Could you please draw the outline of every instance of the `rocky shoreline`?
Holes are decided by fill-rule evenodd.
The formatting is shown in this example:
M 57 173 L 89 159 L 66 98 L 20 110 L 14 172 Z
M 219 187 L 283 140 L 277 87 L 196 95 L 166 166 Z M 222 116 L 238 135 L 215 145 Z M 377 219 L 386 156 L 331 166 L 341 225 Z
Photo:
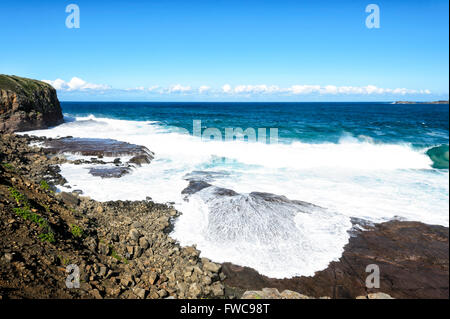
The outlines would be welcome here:
M 55 193 L 52 183 L 64 183 L 63 177 L 59 175 L 57 165 L 65 162 L 64 157 L 56 155 L 50 156 L 41 148 L 28 146 L 35 138 L 4 134 L 0 142 L 0 213 L 0 244 L 2 255 L 0 261 L 0 295 L 4 298 L 224 298 L 223 274 L 220 265 L 199 257 L 199 251 L 192 247 L 181 247 L 168 236 L 168 231 L 178 212 L 171 207 L 147 201 L 119 201 L 100 203 L 74 193 Z M 80 289 L 66 288 L 66 265 L 77 265 L 80 273 Z
M 268 287 L 278 288 L 280 292 L 286 289 L 295 291 L 307 296 L 318 298 L 326 296 L 336 299 L 360 298 L 365 295 L 369 299 L 376 298 L 377 294 L 382 293 L 395 298 L 408 299 L 449 299 L 449 231 L 448 227 L 429 225 L 417 222 L 395 221 L 391 221 L 383 223 L 370 225 L 365 223 L 363 231 L 359 226 L 352 229 L 350 241 L 345 247 L 342 257 L 337 261 L 331 262 L 327 268 L 317 272 L 311 277 L 296 277 L 288 279 L 274 279 L 261 275 L 253 269 L 239 266 L 228 263 L 223 263 L 223 271 L 227 278 L 224 284 L 235 287 L 240 293 L 249 290 L 259 290 Z M 379 266 L 380 288 L 367 288 L 365 280 L 369 274 L 366 270 L 367 265 L 375 265 Z M 355 226 L 361 225 L 361 220 L 353 220 Z
M 100 203 L 82 195 L 78 190 L 56 193 L 54 185 L 63 185 L 67 182 L 59 173 L 58 165 L 64 163 L 81 164 L 68 158 L 54 148 L 43 148 L 38 145 L 51 145 L 54 140 L 23 135 L 3 134 L 0 143 L 0 245 L 2 254 L 0 258 L 0 297 L 5 298 L 249 298 L 255 299 L 268 298 L 284 299 L 337 298 L 448 298 L 448 228 L 415 222 L 393 221 L 373 225 L 355 219 L 351 239 L 339 261 L 330 263 L 327 269 L 318 272 L 312 277 L 297 277 L 289 279 L 275 279 L 262 276 L 252 269 L 227 263 L 220 265 L 200 256 L 200 252 L 194 247 L 182 247 L 168 235 L 179 212 L 167 205 L 154 203 L 150 200 L 140 201 L 113 201 Z M 367 289 L 365 285 L 365 266 L 376 263 L 380 268 L 381 289 Z M 66 288 L 67 265 L 76 265 L 80 273 L 80 289 Z M 191 183 L 188 189 L 193 192 L 208 186 Z M 98 165 L 98 158 L 88 163 Z M 100 151 L 94 155 L 103 158 Z M 115 162 L 118 167 L 125 164 Z

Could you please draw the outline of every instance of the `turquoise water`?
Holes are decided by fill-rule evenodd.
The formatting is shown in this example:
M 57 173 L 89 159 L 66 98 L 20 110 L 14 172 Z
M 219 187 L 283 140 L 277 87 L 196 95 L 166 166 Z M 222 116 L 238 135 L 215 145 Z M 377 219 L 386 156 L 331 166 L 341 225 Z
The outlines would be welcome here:
M 157 121 L 162 125 L 180 127 L 184 128 L 192 132 L 193 120 L 201 120 L 203 129 L 207 127 L 214 127 L 223 131 L 226 127 L 257 128 L 278 128 L 278 134 L 280 141 L 286 143 L 298 140 L 307 143 L 319 143 L 326 142 L 337 143 L 345 135 L 351 136 L 362 139 L 368 138 L 377 143 L 409 143 L 415 147 L 420 148 L 448 145 L 449 141 L 449 106 L 433 104 L 393 105 L 389 103 L 152 103 L 100 102 L 62 102 L 63 112 L 71 116 L 85 116 L 92 115 L 102 118 L 109 118 L 138 121 Z M 436 159 L 440 163 L 437 167 L 445 167 L 445 152 Z M 448 169 L 448 151 L 446 164 Z

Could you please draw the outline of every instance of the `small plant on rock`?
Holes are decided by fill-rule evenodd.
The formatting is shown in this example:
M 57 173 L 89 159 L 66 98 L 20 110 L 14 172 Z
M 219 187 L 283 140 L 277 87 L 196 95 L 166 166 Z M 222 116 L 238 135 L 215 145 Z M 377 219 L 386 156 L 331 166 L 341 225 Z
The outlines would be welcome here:
M 23 205 L 28 208 L 29 208 L 29 206 L 28 199 L 22 194 L 13 187 L 9 187 L 10 194 L 12 198 L 16 201 L 17 205 Z
M 113 246 L 111 245 L 109 245 L 109 246 L 111 250 L 111 256 L 120 262 L 122 262 L 126 264 L 130 263 L 129 262 L 126 258 L 122 257 L 115 251 Z
M 37 236 L 43 241 L 49 242 L 50 243 L 54 243 L 55 241 L 54 235 L 53 232 L 49 231 L 48 233 L 42 233 Z
M 13 171 L 15 170 L 13 165 L 12 165 L 9 163 L 2 163 L 3 168 L 7 170 L 8 171 Z
M 26 220 L 30 219 L 32 213 L 31 212 L 31 211 L 25 208 L 14 208 L 14 212 L 19 216 Z
M 42 241 L 46 241 L 50 243 L 54 243 L 55 239 L 54 234 L 47 220 L 38 214 L 31 211 L 32 210 L 28 207 L 21 207 L 17 208 L 14 208 L 14 212 L 25 220 L 29 220 L 34 223 L 38 225 L 44 232 L 38 235 L 38 236 Z
M 50 189 L 50 185 L 44 180 L 41 180 L 40 185 L 41 189 L 42 189 L 46 191 Z
M 82 229 L 78 226 L 73 224 L 70 226 L 70 230 L 73 236 L 73 237 L 78 238 L 84 237 L 83 236 L 84 234 Z
M 62 265 L 67 266 L 69 263 L 70 265 L 70 259 L 60 255 L 58 255 L 58 259 L 59 259 Z

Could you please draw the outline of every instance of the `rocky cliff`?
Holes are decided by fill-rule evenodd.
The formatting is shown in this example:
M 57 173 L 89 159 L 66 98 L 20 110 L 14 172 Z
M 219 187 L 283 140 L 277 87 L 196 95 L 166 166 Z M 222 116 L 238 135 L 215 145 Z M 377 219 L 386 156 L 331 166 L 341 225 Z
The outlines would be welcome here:
M 16 76 L 0 75 L 0 133 L 23 131 L 38 129 L 43 129 L 63 123 L 63 117 L 59 101 L 57 97 L 56 90 L 49 84 L 39 81 Z

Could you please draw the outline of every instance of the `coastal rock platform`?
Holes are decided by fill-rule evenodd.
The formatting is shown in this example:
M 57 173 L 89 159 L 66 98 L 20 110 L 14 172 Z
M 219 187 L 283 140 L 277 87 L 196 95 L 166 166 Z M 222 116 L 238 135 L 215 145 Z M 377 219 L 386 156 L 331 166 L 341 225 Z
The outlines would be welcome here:
M 370 226 L 364 225 L 367 230 L 352 230 L 352 235 L 341 258 L 337 261 L 331 262 L 326 269 L 318 272 L 313 277 L 296 277 L 288 279 L 274 279 L 261 275 L 253 269 L 239 266 L 228 263 L 223 263 L 223 270 L 227 278 L 225 282 L 227 286 L 243 291 L 250 290 L 260 290 L 265 287 L 277 288 L 281 291 L 288 289 L 316 298 L 327 296 L 338 299 L 345 298 L 355 298 L 373 293 L 384 292 L 395 298 L 449 298 L 449 231 L 448 227 L 429 225 L 417 222 L 395 221 L 391 221 Z M 372 264 L 378 265 L 380 273 L 380 285 L 379 289 L 366 287 L 366 279 L 371 273 L 366 271 L 366 267 Z
M 154 157 L 154 154 L 144 146 L 137 145 L 111 139 L 82 138 L 65 137 L 56 139 L 40 139 L 36 140 L 43 146 L 43 151 L 48 154 L 59 155 L 65 154 L 80 155 L 85 158 L 65 161 L 76 165 L 85 164 L 90 164 L 89 173 L 93 176 L 98 176 L 102 178 L 119 178 L 131 172 L 132 168 L 138 167 L 144 164 L 150 164 Z M 109 161 L 104 158 L 112 158 Z M 121 157 L 126 157 L 125 161 Z

